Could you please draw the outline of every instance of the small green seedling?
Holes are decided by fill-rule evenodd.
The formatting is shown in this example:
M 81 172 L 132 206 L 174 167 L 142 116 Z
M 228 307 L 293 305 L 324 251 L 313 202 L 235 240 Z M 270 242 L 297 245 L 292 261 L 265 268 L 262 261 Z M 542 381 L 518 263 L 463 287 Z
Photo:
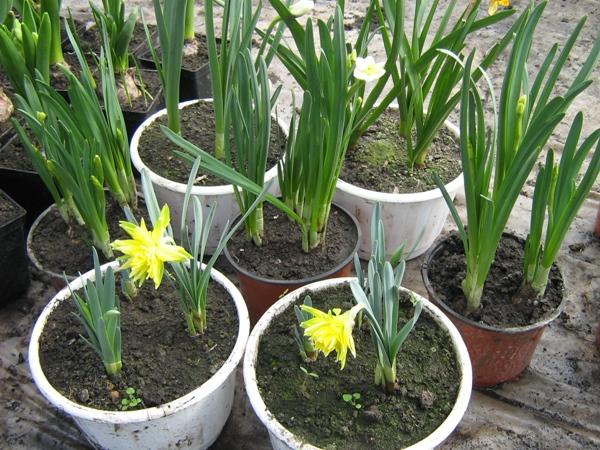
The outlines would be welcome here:
M 343 393 L 342 396 L 343 401 L 347 403 L 353 407 L 358 410 L 362 408 L 362 404 L 359 401 L 361 397 L 361 393 Z
M 309 370 L 302 366 L 300 366 L 300 370 L 308 377 L 311 377 L 317 379 L 319 378 L 319 375 L 315 372 Z
M 126 397 L 121 400 L 121 411 L 125 411 L 133 409 L 137 406 L 143 402 L 136 394 L 136 390 L 132 387 L 128 387 L 125 391 Z

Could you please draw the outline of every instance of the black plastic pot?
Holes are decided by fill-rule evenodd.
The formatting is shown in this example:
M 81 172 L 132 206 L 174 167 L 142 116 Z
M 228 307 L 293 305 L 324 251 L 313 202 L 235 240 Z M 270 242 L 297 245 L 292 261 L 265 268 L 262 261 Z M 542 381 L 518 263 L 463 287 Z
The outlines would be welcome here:
M 182 67 L 180 78 L 180 102 L 189 100 L 198 99 L 212 98 L 212 91 L 210 77 L 210 68 L 208 62 L 199 67 L 193 68 Z M 150 52 L 147 48 L 147 43 L 145 47 L 141 47 L 139 51 L 140 53 L 139 61 L 142 66 L 149 69 L 156 69 L 155 65 Z M 196 34 L 196 38 L 204 38 L 201 34 Z M 156 35 L 152 35 L 152 41 L 157 40 Z
M 30 279 L 25 244 L 25 232 L 24 228 L 26 211 L 12 199 L 4 191 L 0 190 L 0 202 L 11 205 L 14 212 L 7 218 L 0 222 L 0 307 L 15 297 L 23 292 L 28 288 Z
M 22 207 L 26 210 L 25 226 L 27 230 L 35 220 L 39 214 L 51 205 L 53 201 L 49 192 L 39 175 L 33 170 L 18 169 L 7 167 L 0 165 L 0 188 L 4 191 Z M 18 136 L 13 136 L 4 146 L 0 147 L 0 154 L 11 151 L 11 147 L 18 142 Z
M 154 95 L 153 99 L 147 103 L 147 107 L 143 110 L 128 110 L 126 106 L 122 105 L 122 111 L 126 127 L 129 140 L 130 140 L 137 129 L 146 119 L 160 109 L 163 105 L 162 86 Z M 158 77 L 157 70 L 141 69 L 142 81 L 144 78 L 144 74 L 148 74 L 150 73 Z

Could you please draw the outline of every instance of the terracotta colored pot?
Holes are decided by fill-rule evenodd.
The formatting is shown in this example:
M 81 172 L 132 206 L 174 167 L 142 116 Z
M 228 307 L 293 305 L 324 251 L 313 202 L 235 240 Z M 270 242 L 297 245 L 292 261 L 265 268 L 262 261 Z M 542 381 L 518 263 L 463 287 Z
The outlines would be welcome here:
M 595 227 L 594 232 L 597 237 L 600 237 L 600 206 L 598 209 L 598 214 L 597 212 Z
M 337 208 L 351 218 L 357 230 L 357 241 L 353 250 L 350 255 L 333 268 L 323 273 L 314 276 L 296 280 L 279 280 L 264 278 L 250 272 L 246 269 L 240 266 L 230 254 L 226 246 L 224 253 L 227 259 L 236 271 L 240 285 L 240 289 L 248 307 L 250 318 L 252 325 L 256 323 L 267 309 L 283 296 L 305 285 L 318 281 L 335 278 L 351 276 L 354 255 L 358 250 L 361 240 L 361 232 L 358 223 L 354 217 L 344 209 L 336 205 Z
M 430 301 L 439 306 L 455 325 L 466 343 L 472 363 L 473 375 L 473 382 L 475 387 L 491 387 L 507 381 L 513 380 L 523 373 L 530 363 L 537 345 L 541 338 L 546 325 L 558 317 L 564 306 L 566 297 L 563 298 L 558 308 L 543 320 L 531 325 L 518 327 L 504 328 L 491 326 L 471 320 L 456 312 L 442 301 L 434 290 L 429 279 L 428 272 L 430 263 L 441 249 L 443 240 L 429 250 L 426 256 L 421 270 L 423 281 L 428 292 Z

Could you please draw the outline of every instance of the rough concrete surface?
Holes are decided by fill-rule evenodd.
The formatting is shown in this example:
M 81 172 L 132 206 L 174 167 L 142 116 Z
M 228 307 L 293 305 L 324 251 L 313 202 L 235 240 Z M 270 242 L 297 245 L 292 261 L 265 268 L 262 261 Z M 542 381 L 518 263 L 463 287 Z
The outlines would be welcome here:
M 568 300 L 564 313 L 548 327 L 530 366 L 520 379 L 493 389 L 474 391 L 467 413 L 456 430 L 441 447 L 451 449 L 600 448 L 600 355 L 593 339 L 600 317 L 600 240 L 591 233 L 600 203 L 600 189 L 597 183 L 579 213 L 566 238 L 558 260 L 565 278 Z M 32 383 L 27 364 L 27 344 L 34 320 L 56 291 L 45 282 L 43 275 L 34 271 L 32 284 L 28 292 L 0 312 L 0 449 L 75 449 L 88 448 L 86 441 L 70 419 L 55 411 L 41 396 Z M 588 21 L 568 63 L 567 74 L 559 79 L 559 89 L 563 88 L 583 62 L 600 28 L 600 0 L 551 0 L 538 29 L 530 64 L 531 72 L 540 64 L 548 48 L 556 41 L 561 45 L 581 17 L 587 15 Z M 270 449 L 266 431 L 256 418 L 245 396 L 242 379 L 239 372 L 234 410 L 214 449 Z M 579 109 L 585 112 L 584 136 L 600 125 L 600 71 L 596 70 L 593 77 L 595 84 L 579 97 L 549 143 L 559 152 L 568 131 L 569 121 Z M 529 185 L 523 190 L 508 227 L 523 237 L 526 233 L 533 188 Z M 293 81 L 277 61 L 271 66 L 272 82 L 284 84 L 279 110 L 284 117 L 289 117 Z M 480 32 L 469 41 L 482 52 L 500 38 L 509 26 L 508 22 Z M 346 15 L 349 40 L 353 40 L 366 0 L 348 0 Z M 422 257 L 409 262 L 405 283 L 407 287 L 426 295 L 419 272 Z M 87 2 L 80 0 L 63 0 L 63 8 L 72 7 L 75 17 L 90 17 Z M 325 16 L 330 13 L 334 1 L 317 1 L 314 15 Z M 502 80 L 503 67 L 501 59 L 489 72 L 498 88 Z M 148 18 L 152 20 L 151 1 L 127 1 L 128 6 L 141 4 Z M 266 25 L 273 16 L 273 10 L 266 6 L 260 24 Z M 372 54 L 382 56 L 382 46 L 375 42 Z M 464 199 L 459 196 L 456 203 L 464 216 Z M 514 0 L 513 5 L 521 10 L 526 0 Z M 454 226 L 448 220 L 444 233 Z M 198 7 L 200 23 L 204 8 Z M 409 10 L 414 2 L 407 2 Z

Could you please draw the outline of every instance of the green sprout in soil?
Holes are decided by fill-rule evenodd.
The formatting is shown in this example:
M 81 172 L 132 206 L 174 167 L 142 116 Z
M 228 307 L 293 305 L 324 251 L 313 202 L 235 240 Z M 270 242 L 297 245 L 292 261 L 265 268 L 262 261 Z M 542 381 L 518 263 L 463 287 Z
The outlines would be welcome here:
M 354 408 L 358 410 L 362 408 L 362 404 L 358 402 L 361 398 L 361 394 L 357 392 L 353 393 L 343 393 L 342 396 L 342 400 L 353 407 Z
M 293 327 L 293 337 L 298 347 L 299 353 L 303 361 L 308 363 L 316 361 L 317 357 L 317 352 L 315 349 L 311 339 L 304 334 L 304 329 L 299 326 L 295 325 Z M 308 312 L 302 311 L 299 307 L 295 305 L 294 310 L 296 316 L 299 324 L 301 324 L 311 318 L 311 316 Z M 306 296 L 303 303 L 304 306 L 312 307 L 312 301 L 310 296 Z
M 319 376 L 316 372 L 314 372 L 309 369 L 304 368 L 306 367 L 300 366 L 300 370 L 306 375 L 307 379 L 310 377 L 311 377 L 318 380 Z
M 127 411 L 136 408 L 138 405 L 143 404 L 142 400 L 137 394 L 136 390 L 132 387 L 127 387 L 124 394 L 126 395 L 122 398 L 121 403 L 121 411 Z

